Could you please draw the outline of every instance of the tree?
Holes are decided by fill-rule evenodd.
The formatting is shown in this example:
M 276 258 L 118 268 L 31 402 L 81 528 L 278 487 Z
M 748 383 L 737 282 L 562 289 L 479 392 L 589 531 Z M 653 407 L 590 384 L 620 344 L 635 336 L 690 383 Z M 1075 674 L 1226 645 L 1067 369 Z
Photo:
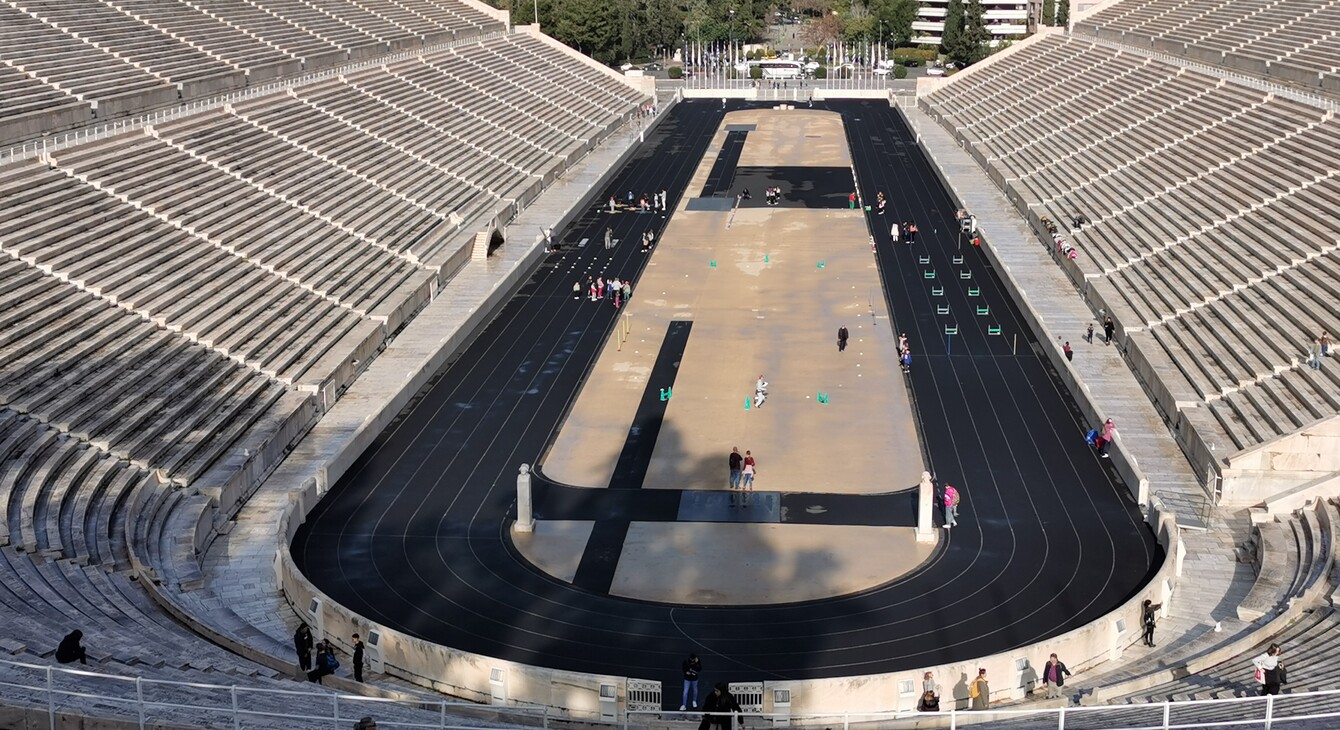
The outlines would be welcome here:
M 1041 24 L 1047 26 L 1054 25 L 1056 12 L 1055 0 L 1044 0 L 1042 6 Z
M 942 52 L 948 55 L 955 55 L 955 51 L 958 47 L 958 40 L 962 31 L 964 18 L 964 12 L 962 0 L 949 0 L 944 22 L 944 28 L 942 33 L 941 48 Z
M 1070 7 L 1070 0 L 1060 0 L 1056 10 L 1055 21 L 1055 26 L 1068 27 L 1069 23 Z
M 919 7 L 917 0 L 896 0 L 887 6 L 887 14 L 882 16 L 886 23 L 886 30 L 890 35 L 895 45 L 906 45 L 910 43 L 913 33 L 912 25 L 918 15 Z
M 805 25 L 802 31 L 802 38 L 807 45 L 823 46 L 841 40 L 843 31 L 843 24 L 841 18 L 833 13 L 824 16 Z
M 956 35 L 954 45 L 949 47 L 949 53 L 961 66 L 967 66 L 985 57 L 989 51 L 988 44 L 992 37 L 990 31 L 985 27 L 984 12 L 980 0 L 970 0 L 966 10 L 962 29 Z

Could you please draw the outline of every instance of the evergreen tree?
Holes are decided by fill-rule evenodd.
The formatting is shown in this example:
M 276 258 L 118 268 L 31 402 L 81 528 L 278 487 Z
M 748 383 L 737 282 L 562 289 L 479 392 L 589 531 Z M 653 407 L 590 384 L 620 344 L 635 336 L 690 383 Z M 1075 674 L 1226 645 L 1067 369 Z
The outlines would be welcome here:
M 1042 7 L 1041 24 L 1045 26 L 1055 25 L 1055 17 L 1056 13 L 1055 0 L 1044 0 Z
M 985 28 L 984 11 L 979 0 L 970 0 L 965 12 L 962 27 L 956 35 L 953 44 L 947 47 L 949 53 L 961 66 L 967 66 L 985 57 L 989 50 L 988 44 L 992 37 L 990 32 Z
M 1056 10 L 1055 25 L 1062 27 L 1068 27 L 1070 11 L 1070 0 L 1060 0 Z
M 964 12 L 962 0 L 949 0 L 948 6 L 944 22 L 944 29 L 942 33 L 941 48 L 942 53 L 953 56 L 958 45 L 958 40 L 963 29 Z

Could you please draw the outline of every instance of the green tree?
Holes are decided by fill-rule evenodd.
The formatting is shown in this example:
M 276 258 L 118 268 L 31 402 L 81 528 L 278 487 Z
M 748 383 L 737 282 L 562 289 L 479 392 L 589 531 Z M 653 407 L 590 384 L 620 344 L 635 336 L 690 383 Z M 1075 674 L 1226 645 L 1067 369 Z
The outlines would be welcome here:
M 1041 13 L 1041 24 L 1048 26 L 1055 24 L 1055 17 L 1056 13 L 1055 0 L 1044 0 Z
M 949 52 L 963 67 L 969 65 L 985 57 L 989 52 L 988 44 L 992 37 L 990 31 L 985 27 L 984 12 L 980 0 L 969 0 L 965 13 L 963 27 L 956 37 L 955 44 Z
M 551 35 L 568 45 L 604 63 L 611 64 L 618 62 L 621 25 L 623 18 L 621 12 L 609 12 L 611 4 L 603 0 L 564 0 L 555 5 Z
M 1068 27 L 1070 11 L 1070 0 L 1060 0 L 1056 10 L 1055 21 L 1055 26 Z
M 958 41 L 963 29 L 964 15 L 963 0 L 949 0 L 944 22 L 941 44 L 941 51 L 947 55 L 953 56 L 959 46 Z
M 892 41 L 895 45 L 906 45 L 910 43 L 913 33 L 912 25 L 918 15 L 919 7 L 917 0 L 895 0 L 887 5 L 887 13 L 882 16 L 886 23 L 886 32 L 890 34 Z

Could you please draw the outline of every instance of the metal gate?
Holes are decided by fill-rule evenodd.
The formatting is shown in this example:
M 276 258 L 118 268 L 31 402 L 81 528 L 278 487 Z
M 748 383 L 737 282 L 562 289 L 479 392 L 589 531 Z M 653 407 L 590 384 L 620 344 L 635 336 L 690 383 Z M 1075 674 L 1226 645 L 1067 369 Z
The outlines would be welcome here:
M 736 699 L 743 713 L 764 713 L 763 696 L 764 688 L 762 682 L 745 682 L 743 683 L 729 683 L 729 690 Z
M 662 683 L 658 681 L 631 679 L 627 679 L 627 712 L 654 712 L 663 709 L 662 688 Z

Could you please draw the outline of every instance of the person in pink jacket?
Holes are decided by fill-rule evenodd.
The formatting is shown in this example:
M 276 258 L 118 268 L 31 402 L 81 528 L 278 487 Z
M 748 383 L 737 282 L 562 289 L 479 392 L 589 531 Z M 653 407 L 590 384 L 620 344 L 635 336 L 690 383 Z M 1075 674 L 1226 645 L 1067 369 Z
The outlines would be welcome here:
M 944 528 L 948 529 L 956 525 L 956 520 L 960 496 L 957 490 L 950 485 L 946 484 L 944 492 L 944 509 L 945 513 Z

